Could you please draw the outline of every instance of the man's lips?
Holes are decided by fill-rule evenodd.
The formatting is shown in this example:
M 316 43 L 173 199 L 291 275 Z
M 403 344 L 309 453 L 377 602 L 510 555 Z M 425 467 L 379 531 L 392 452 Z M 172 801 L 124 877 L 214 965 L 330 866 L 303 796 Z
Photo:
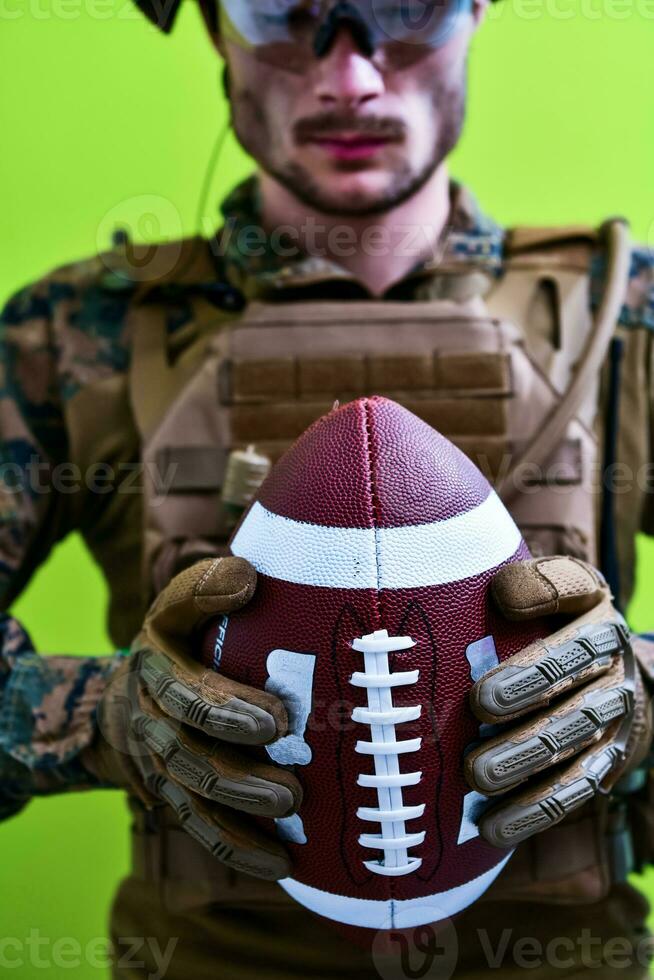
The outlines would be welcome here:
M 351 160 L 364 159 L 372 156 L 386 146 L 395 141 L 390 138 L 376 135 L 356 134 L 341 134 L 309 136 L 305 141 L 320 148 L 334 158 L 342 160 Z

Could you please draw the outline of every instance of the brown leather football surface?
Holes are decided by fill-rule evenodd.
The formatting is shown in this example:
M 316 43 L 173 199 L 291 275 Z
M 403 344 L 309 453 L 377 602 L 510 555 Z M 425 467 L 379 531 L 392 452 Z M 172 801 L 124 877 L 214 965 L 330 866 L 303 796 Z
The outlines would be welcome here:
M 480 738 L 480 728 L 468 706 L 469 688 L 485 671 L 535 639 L 537 627 L 504 622 L 489 601 L 489 582 L 499 567 L 530 555 L 511 517 L 477 468 L 447 440 L 404 408 L 383 398 L 369 398 L 336 409 L 309 429 L 276 465 L 232 538 L 232 552 L 251 561 L 260 575 L 254 599 L 240 612 L 211 624 L 203 646 L 203 661 L 237 680 L 271 691 L 285 700 L 292 732 L 266 749 L 270 759 L 293 767 L 305 790 L 299 814 L 277 821 L 277 832 L 292 854 L 294 872 L 281 885 L 302 904 L 338 922 L 371 929 L 400 928 L 451 917 L 481 896 L 511 856 L 481 841 L 474 823 L 486 800 L 466 788 L 462 763 L 466 748 Z

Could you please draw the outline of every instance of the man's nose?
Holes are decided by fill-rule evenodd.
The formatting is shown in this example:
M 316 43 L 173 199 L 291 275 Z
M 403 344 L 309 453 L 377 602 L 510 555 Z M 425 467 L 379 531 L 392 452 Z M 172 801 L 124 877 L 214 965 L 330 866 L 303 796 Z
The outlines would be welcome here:
M 340 29 L 328 53 L 318 61 L 316 73 L 315 93 L 324 105 L 334 107 L 347 104 L 348 108 L 354 108 L 379 96 L 384 90 L 384 80 L 382 74 L 369 58 L 362 53 L 351 32 L 344 24 Z

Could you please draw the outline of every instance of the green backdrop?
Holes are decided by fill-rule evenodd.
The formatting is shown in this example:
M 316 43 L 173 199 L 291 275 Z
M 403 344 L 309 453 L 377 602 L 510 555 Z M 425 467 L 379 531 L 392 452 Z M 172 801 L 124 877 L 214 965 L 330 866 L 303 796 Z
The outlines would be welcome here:
M 212 146 L 227 112 L 219 88 L 219 65 L 190 4 L 173 38 L 163 38 L 131 12 L 128 0 L 4 0 L 0 5 L 0 169 L 2 246 L 0 268 L 0 298 L 54 266 L 105 247 L 114 224 L 132 225 L 148 195 L 150 219 L 132 228 L 136 238 L 169 237 L 194 230 L 199 191 Z M 654 208 L 651 191 L 654 168 L 654 89 L 650 71 L 654 21 L 654 6 L 647 0 L 518 0 L 503 0 L 477 38 L 471 58 L 470 108 L 465 136 L 452 161 L 453 172 L 472 186 L 486 209 L 502 222 L 557 223 L 596 222 L 617 212 L 630 218 L 636 237 L 654 246 Z M 0 937 L 17 941 L 4 948 L 6 976 L 31 980 L 47 967 L 51 978 L 104 977 L 101 946 L 111 894 L 128 863 L 126 811 L 120 794 L 98 793 L 36 801 L 22 815 L 0 827 Z M 76 538 L 61 545 L 14 608 L 43 652 L 101 653 L 111 649 L 103 627 L 105 590 L 99 574 Z M 640 542 L 639 591 L 630 614 L 635 628 L 653 627 L 654 543 Z M 249 170 L 249 162 L 230 139 L 215 174 L 207 227 L 214 225 L 218 197 Z

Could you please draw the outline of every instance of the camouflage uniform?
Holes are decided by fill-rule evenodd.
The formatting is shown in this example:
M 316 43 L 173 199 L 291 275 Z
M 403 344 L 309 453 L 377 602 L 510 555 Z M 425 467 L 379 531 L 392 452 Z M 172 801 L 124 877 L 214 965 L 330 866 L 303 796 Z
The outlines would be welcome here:
M 130 410 L 129 371 L 135 337 L 133 311 L 154 298 L 166 308 L 166 336 L 169 356 L 179 358 L 198 332 L 198 309 L 214 308 L 213 327 L 234 318 L 247 300 L 272 296 L 277 299 L 368 298 L 367 290 L 341 267 L 325 259 L 281 256 L 266 240 L 258 236 L 253 254 L 245 254 L 259 213 L 257 182 L 251 179 L 224 202 L 225 227 L 212 241 L 194 239 L 151 250 L 124 243 L 111 253 L 61 269 L 12 297 L 2 314 L 1 478 L 0 595 L 6 610 L 54 545 L 72 530 L 80 531 L 107 578 L 111 594 L 108 629 L 117 647 L 126 648 L 140 627 L 149 596 L 137 594 L 143 549 L 142 501 L 137 484 L 140 453 L 139 434 Z M 103 689 L 125 652 L 102 658 L 39 657 L 20 625 L 5 615 L 0 636 L 0 817 L 12 816 L 33 796 L 96 785 L 77 760 L 94 732 L 94 710 Z M 216 976 L 217 949 L 230 965 L 226 975 L 241 976 L 234 965 L 247 946 L 255 951 L 249 968 L 273 977 L 286 936 L 295 936 L 291 957 L 298 976 L 332 976 L 340 968 L 358 976 L 376 975 L 365 955 L 351 949 L 298 907 L 274 904 L 240 910 L 208 906 L 190 915 L 168 908 L 155 887 L 135 877 L 124 883 L 113 915 L 116 934 L 182 936 L 174 975 Z M 454 181 L 451 187 L 452 211 L 442 253 L 391 287 L 383 299 L 410 301 L 433 295 L 432 274 L 444 267 L 500 278 L 504 269 L 505 230 L 481 213 L 472 195 Z M 642 334 L 654 330 L 654 256 L 643 247 L 633 250 L 629 295 L 621 315 L 621 327 Z M 594 908 L 600 936 L 636 936 L 647 910 L 644 901 L 627 885 L 618 885 Z M 649 499 L 642 523 L 638 514 L 622 522 L 628 542 L 621 550 L 621 600 L 627 602 L 633 582 L 633 536 L 639 526 L 654 533 L 654 507 Z M 503 921 L 518 921 L 534 936 L 544 929 L 542 909 L 503 905 Z M 584 906 L 569 913 L 565 908 L 546 913 L 548 934 L 558 917 L 581 928 L 589 914 Z M 602 293 L 604 262 L 599 254 L 592 269 L 591 302 L 597 305 Z M 652 341 L 650 334 L 636 383 L 651 389 Z M 478 905 L 466 916 L 470 926 L 492 922 L 488 906 Z M 473 969 L 480 950 L 467 943 L 459 961 Z M 328 969 L 317 954 L 326 941 L 333 953 Z M 564 976 L 574 976 L 584 963 L 577 958 Z M 652 402 L 652 390 L 639 390 L 639 396 Z M 624 441 L 630 444 L 629 417 L 627 412 Z M 147 277 L 138 272 L 147 259 Z

